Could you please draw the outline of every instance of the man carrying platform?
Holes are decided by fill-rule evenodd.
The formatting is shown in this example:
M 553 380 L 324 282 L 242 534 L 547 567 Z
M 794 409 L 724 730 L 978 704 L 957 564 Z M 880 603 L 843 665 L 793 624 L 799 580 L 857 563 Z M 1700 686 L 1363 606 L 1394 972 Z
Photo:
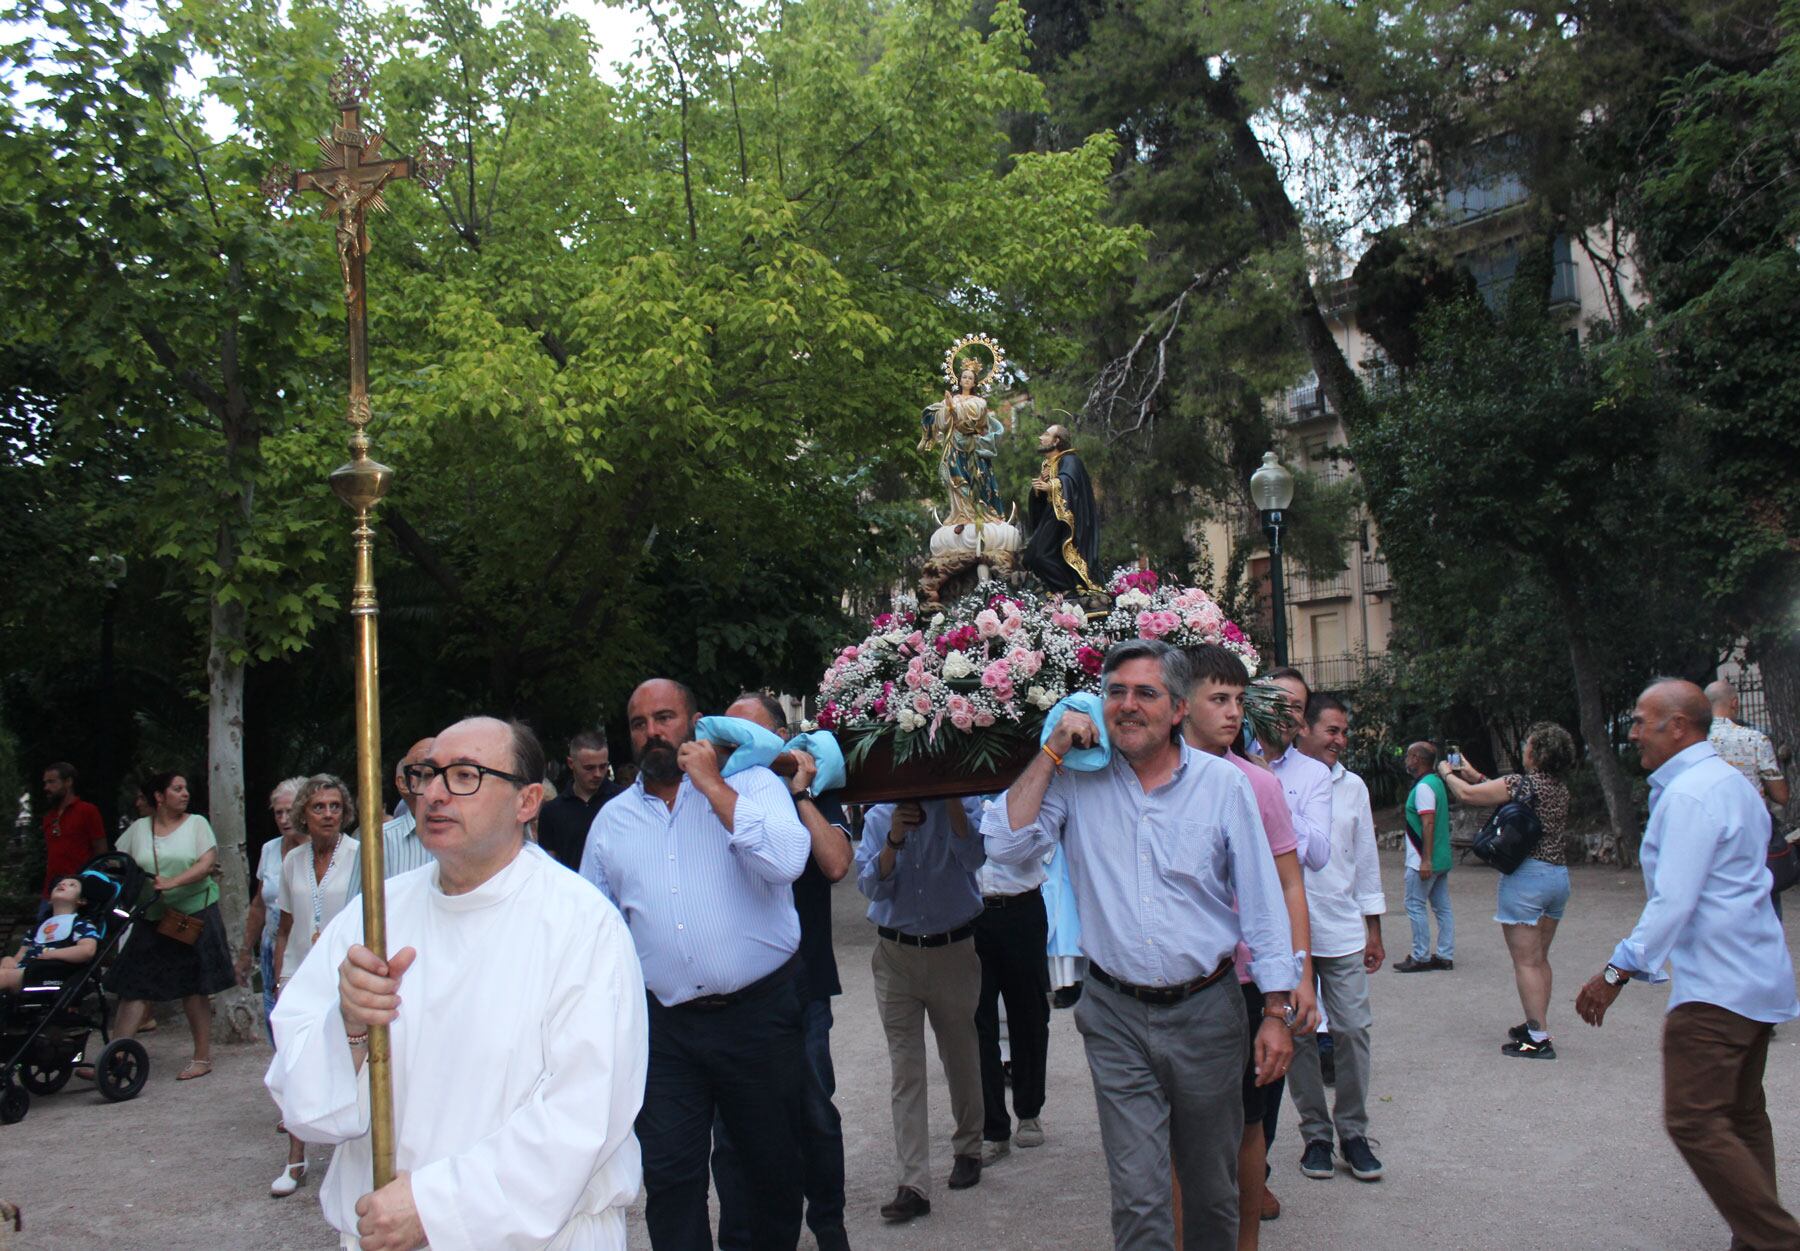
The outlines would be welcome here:
M 1167 1196 L 1172 1157 L 1181 1186 L 1187 1251 L 1232 1251 L 1238 1240 L 1237 1160 L 1243 1124 L 1241 1082 L 1247 1057 L 1264 1083 L 1284 1073 L 1293 1049 L 1289 1030 L 1298 969 L 1277 873 L 1248 780 L 1229 763 L 1190 748 L 1180 736 L 1191 672 L 1181 652 L 1161 642 L 1135 639 L 1112 647 L 1102 669 L 1103 721 L 1111 760 L 1091 773 L 1060 768 L 1069 751 L 1099 744 L 1099 727 L 1078 711 L 1064 710 L 1039 755 L 983 820 L 987 853 L 1002 864 L 1039 860 L 1058 842 L 1065 849 L 1083 923 L 1082 946 L 1091 963 L 1089 985 L 1074 1014 L 1087 1050 L 1110 1175 L 1115 1247 L 1122 1251 L 1166 1251 L 1174 1245 L 1174 1221 Z M 1265 992 L 1265 1011 L 1252 1039 L 1243 996 L 1230 976 L 1239 939 L 1253 951 L 1252 978 Z

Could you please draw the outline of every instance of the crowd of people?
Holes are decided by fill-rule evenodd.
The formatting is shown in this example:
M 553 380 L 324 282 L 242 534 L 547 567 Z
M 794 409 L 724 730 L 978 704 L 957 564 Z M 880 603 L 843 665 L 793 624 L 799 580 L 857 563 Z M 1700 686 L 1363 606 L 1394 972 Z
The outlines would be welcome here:
M 1013 1149 L 1043 1145 L 1052 981 L 1067 982 L 1075 917 L 1082 978 L 1069 998 L 1092 1078 L 1119 1248 L 1252 1248 L 1281 1203 L 1264 1185 L 1285 1089 L 1292 1092 L 1302 1175 L 1379 1181 L 1369 1107 L 1372 976 L 1387 960 L 1380 921 L 1386 909 L 1368 787 L 1343 764 L 1351 712 L 1290 668 L 1268 674 L 1289 715 L 1267 743 L 1246 729 L 1247 671 L 1231 651 L 1133 640 L 1107 654 L 1098 695 L 1072 697 L 1049 714 L 1042 749 L 1003 794 L 914 798 L 849 813 L 815 788 L 820 761 L 794 750 L 792 775 L 730 766 L 698 730 L 702 708 L 681 682 L 653 678 L 635 689 L 626 711 L 636 778 L 617 782 L 604 736 L 582 733 L 568 744 L 569 785 L 546 803 L 544 751 L 523 724 L 476 716 L 415 744 L 395 766 L 402 803 L 380 829 L 387 874 L 388 958 L 363 946 L 356 803 L 344 781 L 329 774 L 285 780 L 269 798 L 278 837 L 264 845 L 235 967 L 218 904 L 216 841 L 178 774 L 151 780 L 143 814 L 118 843 L 153 876 L 160 899 L 109 972 L 122 1035 L 140 1027 L 147 1001 L 180 999 L 194 1037 L 186 1081 L 210 1071 L 209 996 L 259 967 L 274 1054 L 267 1078 L 289 1146 L 273 1195 L 300 1188 L 308 1143 L 337 1144 L 320 1201 L 348 1247 L 624 1246 L 624 1209 L 642 1193 L 656 1251 L 713 1248 L 709 1185 L 718 1193 L 717 1247 L 793 1249 L 805 1223 L 823 1251 L 848 1247 L 843 1134 L 829 1040 L 839 979 L 831 930 L 831 885 L 853 874 L 875 933 L 870 972 L 888 1050 L 896 1187 L 879 1218 L 899 1224 L 929 1215 L 935 1182 L 965 1190 Z M 1629 980 L 1676 981 L 1665 1036 L 1665 1118 L 1671 1136 L 1743 1248 L 1800 1248 L 1800 1227 L 1780 1204 L 1761 1078 L 1773 1025 L 1800 1015 L 1770 876 L 1770 803 L 1787 798 L 1766 739 L 1734 721 L 1732 692 L 1664 679 L 1639 698 L 1631 733 L 1652 782 L 1644 916 L 1579 993 L 1577 1013 L 1595 1027 Z M 1517 1059 L 1552 1060 L 1550 946 L 1569 899 L 1571 736 L 1549 722 L 1527 732 L 1519 771 L 1492 778 L 1424 741 L 1407 748 L 1405 895 L 1412 940 L 1398 972 L 1454 971 L 1451 804 L 1528 807 L 1541 830 L 1522 864 L 1499 878 L 1496 907 L 1524 1015 L 1499 1049 Z M 74 912 L 80 864 L 106 841 L 75 807 L 73 768 L 54 765 L 46 913 Z M 373 1190 L 365 1066 L 371 1026 L 390 1026 L 400 1176 Z M 927 1022 L 949 1087 L 952 1134 L 935 1169 L 927 1105 Z M 786 739 L 787 714 L 770 695 L 745 692 L 723 714 Z M 27 965 L 25 952 L 0 964 L 0 990 Z

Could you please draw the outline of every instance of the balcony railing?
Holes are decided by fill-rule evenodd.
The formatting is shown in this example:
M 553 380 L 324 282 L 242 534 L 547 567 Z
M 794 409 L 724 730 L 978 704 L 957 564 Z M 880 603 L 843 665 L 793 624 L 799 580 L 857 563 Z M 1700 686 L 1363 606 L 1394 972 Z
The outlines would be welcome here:
M 1291 423 L 1303 422 L 1327 415 L 1331 411 L 1319 383 L 1315 380 L 1289 389 L 1286 398 L 1286 418 Z
M 1305 677 L 1309 687 L 1316 691 L 1341 691 L 1352 690 L 1361 684 L 1367 668 L 1365 658 L 1354 653 L 1335 656 L 1312 658 L 1294 662 Z
M 1296 603 L 1327 599 L 1346 598 L 1352 595 L 1353 589 L 1350 572 L 1346 570 L 1331 574 L 1316 576 L 1301 570 L 1293 573 L 1289 579 L 1289 598 Z
M 1390 591 L 1394 586 L 1389 566 L 1384 558 L 1377 557 L 1363 561 L 1364 592 L 1371 593 Z

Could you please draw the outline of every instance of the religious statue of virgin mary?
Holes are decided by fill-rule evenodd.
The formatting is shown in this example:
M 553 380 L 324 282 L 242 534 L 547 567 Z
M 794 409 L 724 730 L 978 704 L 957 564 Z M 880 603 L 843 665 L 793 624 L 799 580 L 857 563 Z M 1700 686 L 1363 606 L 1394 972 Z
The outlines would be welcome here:
M 991 413 L 983 393 L 997 376 L 1004 359 L 997 345 L 984 335 L 966 337 L 952 346 L 945 358 L 945 376 L 950 386 L 942 400 L 927 407 L 922 414 L 921 452 L 940 445 L 939 476 L 948 496 L 949 512 L 942 524 L 951 527 L 973 525 L 982 529 L 995 524 L 1005 524 L 1004 508 L 992 466 L 998 438 L 1007 432 L 1003 423 Z M 985 350 L 990 360 L 984 365 L 975 350 Z

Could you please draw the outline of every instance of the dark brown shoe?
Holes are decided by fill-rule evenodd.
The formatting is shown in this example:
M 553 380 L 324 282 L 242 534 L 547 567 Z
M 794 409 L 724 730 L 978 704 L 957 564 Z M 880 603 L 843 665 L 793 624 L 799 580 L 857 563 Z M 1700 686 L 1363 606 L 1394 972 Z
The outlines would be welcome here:
M 1260 1221 L 1272 1221 L 1278 1219 L 1281 1213 L 1281 1205 L 1277 1197 L 1265 1186 L 1263 1194 L 1260 1216 Z
M 879 1210 L 883 1219 L 893 1223 L 903 1223 L 923 1215 L 929 1214 L 931 1207 L 930 1201 L 916 1189 L 902 1185 L 891 1202 L 882 1206 Z
M 957 1190 L 971 1188 L 980 1182 L 982 1170 L 981 1158 L 977 1155 L 956 1155 L 947 1185 L 950 1190 Z

